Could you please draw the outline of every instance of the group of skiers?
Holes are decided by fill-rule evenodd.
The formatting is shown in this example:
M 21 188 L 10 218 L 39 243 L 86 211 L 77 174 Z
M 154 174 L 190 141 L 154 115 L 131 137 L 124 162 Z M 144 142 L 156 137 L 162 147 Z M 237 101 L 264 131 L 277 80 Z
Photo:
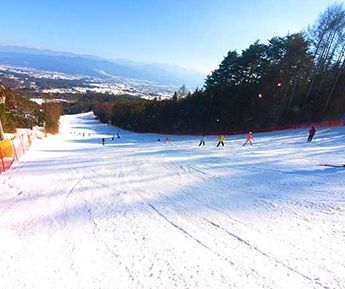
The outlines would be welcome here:
M 86 136 L 86 133 L 84 132 L 80 133 L 82 132 L 70 132 L 70 134 L 75 134 L 80 135 L 84 137 Z M 91 135 L 91 133 L 88 133 L 89 138 Z
M 244 142 L 243 146 L 246 146 L 248 142 L 249 142 L 252 147 L 253 143 L 253 136 L 252 132 L 248 132 L 245 143 Z M 311 142 L 316 132 L 316 130 L 314 126 L 312 126 L 312 127 L 309 131 L 309 135 L 307 141 L 307 142 Z M 220 145 L 224 146 L 224 142 L 225 138 L 223 135 L 220 135 L 218 139 L 218 143 L 216 147 L 219 147 Z M 206 139 L 206 135 L 203 135 L 200 141 L 199 146 L 205 146 Z
M 166 137 L 164 143 L 171 143 L 169 137 Z M 158 138 L 158 142 L 162 141 L 160 140 L 162 139 Z
M 102 138 L 101 142 L 102 140 L 102 145 L 106 145 L 105 144 L 106 139 L 105 138 Z M 120 135 L 118 130 L 116 136 L 119 140 L 120 139 Z M 113 140 L 114 142 L 115 136 L 114 134 L 111 138 L 112 142 Z
M 248 142 L 251 144 L 252 147 L 253 143 L 252 141 L 253 139 L 252 132 L 249 132 L 247 135 L 245 143 L 244 142 L 243 147 L 244 145 L 245 147 Z M 225 138 L 223 135 L 220 135 L 218 139 L 218 143 L 216 147 L 219 147 L 220 145 L 224 146 L 224 142 Z M 203 135 L 200 141 L 199 146 L 205 146 L 206 142 L 206 135 Z
M 243 146 L 246 146 L 248 142 L 249 142 L 252 147 L 253 143 L 253 136 L 252 132 L 248 132 L 245 143 L 244 142 Z M 307 142 L 311 142 L 316 132 L 316 130 L 314 126 L 312 126 L 312 127 L 309 131 L 309 135 L 307 141 Z M 225 138 L 224 135 L 220 135 L 218 139 L 218 144 L 215 146 L 218 147 L 221 145 L 224 146 L 224 142 Z M 201 146 L 205 146 L 206 144 L 206 135 L 203 135 L 201 139 L 200 140 L 199 147 Z M 166 136 L 164 143 L 170 143 L 170 139 L 167 137 Z M 102 145 L 106 144 L 105 143 L 105 138 L 102 138 Z M 116 136 L 117 136 L 118 140 L 120 138 L 119 131 L 118 131 Z M 112 136 L 112 141 L 114 140 L 115 136 Z M 159 137 L 158 140 L 159 143 L 161 141 Z

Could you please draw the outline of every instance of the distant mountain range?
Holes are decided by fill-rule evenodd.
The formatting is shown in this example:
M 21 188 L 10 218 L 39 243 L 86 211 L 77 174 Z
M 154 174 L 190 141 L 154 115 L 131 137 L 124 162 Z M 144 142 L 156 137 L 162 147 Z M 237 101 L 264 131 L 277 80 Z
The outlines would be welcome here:
M 199 72 L 185 69 L 175 65 L 159 64 L 151 64 L 141 63 L 123 59 L 114 60 L 104 59 L 96 56 L 88 55 L 78 55 L 73 53 L 52 51 L 43 49 L 31 48 L 15 46 L 0 46 L 0 64 L 21 66 L 41 70 L 51 71 L 75 75 L 82 75 L 104 79 L 114 77 L 121 77 L 149 81 L 164 85 L 171 85 L 180 86 L 184 84 L 190 88 L 202 87 L 204 81 L 205 75 Z

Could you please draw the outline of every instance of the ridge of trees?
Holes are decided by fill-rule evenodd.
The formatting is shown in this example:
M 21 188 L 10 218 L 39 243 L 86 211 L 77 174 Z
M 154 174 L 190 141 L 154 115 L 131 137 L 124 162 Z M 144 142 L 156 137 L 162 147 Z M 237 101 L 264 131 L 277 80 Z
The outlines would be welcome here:
M 5 103 L 0 103 L 0 116 L 2 125 L 5 133 L 15 133 L 17 128 L 33 128 L 33 126 L 38 126 L 45 127 L 47 133 L 57 133 L 59 129 L 59 119 L 62 113 L 62 105 L 55 102 L 45 102 L 41 105 L 37 104 L 3 86 L 0 81 L 0 85 L 5 89 L 1 89 L 0 94 L 5 99 Z
M 109 103 L 114 103 L 124 101 L 137 100 L 141 101 L 136 96 L 126 95 L 115 95 L 108 93 L 98 93 L 89 91 L 85 94 L 73 94 L 63 93 L 58 96 L 69 101 L 63 104 L 63 109 L 64 113 L 68 114 L 72 114 L 90 111 L 90 110 L 94 110 L 95 105 L 102 102 Z

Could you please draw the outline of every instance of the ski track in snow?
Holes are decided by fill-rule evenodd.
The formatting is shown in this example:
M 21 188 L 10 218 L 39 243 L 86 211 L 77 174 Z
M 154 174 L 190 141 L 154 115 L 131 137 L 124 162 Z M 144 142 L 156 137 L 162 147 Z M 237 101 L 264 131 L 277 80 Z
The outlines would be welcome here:
M 344 168 L 319 166 L 324 163 L 337 164 L 345 163 L 345 127 L 319 129 L 312 143 L 306 143 L 307 130 L 299 130 L 254 134 L 254 146 L 241 147 L 246 136 L 228 136 L 224 147 L 215 148 L 217 136 L 207 137 L 206 147 L 198 147 L 199 138 L 191 136 L 171 136 L 172 144 L 156 141 L 166 136 L 151 134 L 137 134 L 120 130 L 121 139 L 110 139 L 119 129 L 99 123 L 91 113 L 61 117 L 61 134 L 34 143 L 31 149 L 7 172 L 0 176 L 0 289 L 17 288 L 210 288 L 337 288 L 345 288 L 345 172 Z M 106 146 L 101 145 L 101 137 L 106 137 Z

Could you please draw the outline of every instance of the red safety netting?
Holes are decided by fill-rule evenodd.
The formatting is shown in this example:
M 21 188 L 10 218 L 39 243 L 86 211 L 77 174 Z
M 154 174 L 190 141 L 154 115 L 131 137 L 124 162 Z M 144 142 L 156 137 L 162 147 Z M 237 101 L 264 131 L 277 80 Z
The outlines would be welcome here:
M 1 161 L 0 168 L 0 174 L 4 172 L 10 168 L 14 161 L 14 159 L 4 158 L 6 159 L 2 159 Z
M 279 131 L 291 129 L 294 129 L 311 128 L 312 126 L 317 127 L 326 127 L 343 126 L 345 125 L 345 121 L 341 121 L 335 120 L 337 121 L 328 121 L 313 123 L 292 125 L 278 126 L 255 130 L 250 130 L 254 133 L 266 132 Z M 235 132 L 225 131 L 220 131 L 218 132 L 201 132 L 193 133 L 189 132 L 183 133 L 168 133 L 166 134 L 173 135 L 233 135 L 246 134 L 249 132 L 247 131 L 239 131 Z

